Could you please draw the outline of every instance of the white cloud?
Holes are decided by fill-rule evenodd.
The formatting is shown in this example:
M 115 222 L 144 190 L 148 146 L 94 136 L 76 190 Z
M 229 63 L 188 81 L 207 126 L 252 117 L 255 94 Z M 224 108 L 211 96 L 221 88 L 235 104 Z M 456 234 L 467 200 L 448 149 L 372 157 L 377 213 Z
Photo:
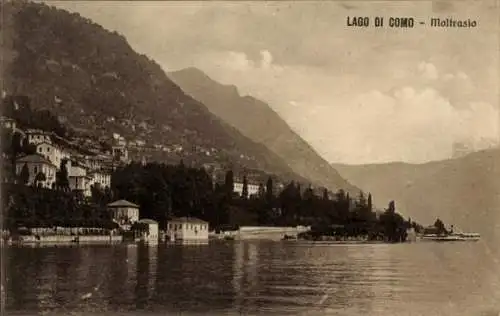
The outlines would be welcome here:
M 306 130 L 306 137 L 314 144 L 316 135 L 321 134 L 329 138 L 330 148 L 322 150 L 325 156 L 335 160 L 353 163 L 400 161 L 420 162 L 448 158 L 451 154 L 451 145 L 456 141 L 468 140 L 477 146 L 483 144 L 485 139 L 498 138 L 498 111 L 489 104 L 481 103 L 473 104 L 469 109 L 455 109 L 449 101 L 433 89 L 427 88 L 418 91 L 405 87 L 390 95 L 377 91 L 372 91 L 359 96 L 341 108 L 324 108 L 313 117 L 304 118 L 305 121 L 314 122 L 315 130 Z
M 422 62 L 418 65 L 418 69 L 422 75 L 423 76 L 428 79 L 433 80 L 439 79 L 438 78 L 439 76 L 438 71 L 435 65 L 429 62 Z
M 498 139 L 498 109 L 485 102 L 474 102 L 474 85 L 465 73 L 443 74 L 441 78 L 448 78 L 448 82 L 439 79 L 437 67 L 427 62 L 421 62 L 416 68 L 422 76 L 415 78 L 414 66 L 408 65 L 406 78 L 397 82 L 398 86 L 382 86 L 379 76 L 364 77 L 361 83 L 358 75 L 333 74 L 318 68 L 299 66 L 279 66 L 273 63 L 271 52 L 261 51 L 261 61 L 253 62 L 243 53 L 220 53 L 210 57 L 211 63 L 197 65 L 220 82 L 236 84 L 242 93 L 251 95 L 267 101 L 296 131 L 328 160 L 347 163 L 367 163 L 393 161 L 421 162 L 450 158 L 453 142 L 465 142 L 482 145 L 485 139 Z M 462 103 L 458 107 L 455 100 L 458 95 Z M 235 67 L 245 72 L 235 72 Z
M 226 66 L 231 69 L 237 71 L 246 71 L 252 69 L 254 66 L 253 62 L 246 57 L 248 56 L 244 53 L 231 51 L 228 54 L 227 58 L 222 61 L 223 63 L 222 67 Z

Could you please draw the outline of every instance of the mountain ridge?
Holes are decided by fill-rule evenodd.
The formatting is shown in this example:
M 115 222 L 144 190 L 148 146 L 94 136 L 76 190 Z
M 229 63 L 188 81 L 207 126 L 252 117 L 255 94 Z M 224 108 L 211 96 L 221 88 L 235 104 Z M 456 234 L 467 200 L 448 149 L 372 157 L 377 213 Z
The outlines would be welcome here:
M 475 230 L 490 236 L 497 234 L 500 229 L 500 225 L 496 224 L 500 219 L 500 154 L 500 149 L 496 148 L 471 153 L 466 156 L 421 164 L 376 164 L 360 166 L 334 164 L 335 168 L 345 177 L 363 189 L 371 191 L 375 199 L 391 199 L 396 200 L 397 209 L 401 210 L 403 214 L 411 217 L 422 223 L 432 224 L 437 217 L 449 224 L 453 224 L 465 230 Z
M 2 14 L 7 17 L 1 29 L 6 36 L 2 51 L 8 51 L 12 57 L 4 66 L 3 88 L 8 94 L 28 96 L 33 102 L 33 108 L 46 108 L 66 119 L 71 126 L 97 137 L 109 137 L 114 132 L 122 134 L 128 139 L 147 139 L 151 146 L 156 143 L 181 146 L 184 150 L 181 158 L 201 163 L 216 160 L 222 163 L 260 170 L 280 176 L 285 180 L 308 181 L 292 171 L 283 160 L 263 145 L 248 139 L 233 127 L 214 115 L 200 102 L 190 97 L 177 85 L 169 79 L 165 72 L 154 60 L 133 50 L 123 35 L 110 31 L 80 15 L 40 3 L 26 2 L 11 2 L 2 5 Z M 165 153 L 158 154 L 166 160 L 172 158 Z
M 237 129 L 243 134 L 255 141 L 263 144 L 287 162 L 291 169 L 297 173 L 333 191 L 343 189 L 352 194 L 359 194 L 359 189 L 341 177 L 339 173 L 305 141 L 266 103 L 249 95 L 241 95 L 235 86 L 222 84 L 211 78 L 200 69 L 192 67 L 170 72 L 166 74 L 187 93 L 207 106 L 211 112 Z

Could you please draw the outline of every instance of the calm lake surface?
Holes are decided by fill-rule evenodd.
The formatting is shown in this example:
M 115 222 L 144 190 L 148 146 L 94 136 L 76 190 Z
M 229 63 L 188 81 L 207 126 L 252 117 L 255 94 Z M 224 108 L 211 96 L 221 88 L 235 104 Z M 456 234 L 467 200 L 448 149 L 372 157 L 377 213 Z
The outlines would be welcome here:
M 500 263 L 497 249 L 492 249 L 482 242 L 470 243 L 420 243 L 392 245 L 339 245 L 298 242 L 237 242 L 215 242 L 205 246 L 141 245 L 114 245 L 15 247 L 4 247 L 4 265 L 7 270 L 7 295 L 5 307 L 7 315 L 167 315 L 175 314 L 194 315 L 262 314 L 289 315 L 500 315 Z

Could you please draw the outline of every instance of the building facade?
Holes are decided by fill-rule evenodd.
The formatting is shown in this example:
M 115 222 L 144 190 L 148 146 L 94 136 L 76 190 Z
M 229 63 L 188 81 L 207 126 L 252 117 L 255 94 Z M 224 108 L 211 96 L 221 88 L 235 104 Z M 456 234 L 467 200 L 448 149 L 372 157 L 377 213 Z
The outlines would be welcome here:
M 39 155 L 43 156 L 47 159 L 59 169 L 60 169 L 61 163 L 65 158 L 69 162 L 70 157 L 70 153 L 59 146 L 54 144 L 50 141 L 44 140 L 34 144 L 36 147 L 36 151 Z
M 16 121 L 13 119 L 8 117 L 2 116 L 0 116 L 0 123 L 3 129 L 4 128 L 10 130 L 13 132 L 16 130 Z
M 247 184 L 248 192 L 248 196 L 257 195 L 259 192 L 259 184 L 249 183 Z M 234 184 L 234 188 L 233 192 L 234 192 L 241 196 L 243 192 L 243 188 L 244 186 L 242 182 L 235 182 Z
M 111 187 L 111 177 L 110 173 L 103 171 L 94 171 L 89 174 L 89 175 L 91 179 L 90 185 L 98 186 L 102 189 L 109 188 Z
M 91 192 L 90 187 L 92 179 L 87 175 L 87 171 L 85 167 L 80 164 L 76 162 L 72 162 L 72 163 L 68 169 L 68 178 L 71 190 L 81 191 L 85 197 L 91 197 Z
M 140 237 L 143 241 L 147 242 L 154 243 L 159 241 L 159 227 L 158 222 L 155 221 L 150 219 L 141 219 L 137 222 L 147 227 L 144 231 L 141 231 L 141 235 Z
M 166 233 L 168 238 L 172 241 L 181 241 L 208 242 L 208 235 L 209 227 L 208 222 L 202 220 L 197 218 L 189 217 L 182 217 L 180 218 L 173 218 L 167 222 L 167 229 Z
M 39 185 L 45 188 L 52 188 L 55 184 L 55 177 L 57 170 L 56 166 L 52 164 L 49 160 L 42 156 L 37 154 L 33 154 L 22 157 L 16 160 L 16 173 L 19 177 L 23 171 L 24 166 L 26 166 L 29 173 L 27 180 L 26 185 Z
M 36 145 L 43 142 L 52 143 L 52 133 L 51 133 L 36 129 L 29 129 L 25 131 L 28 143 Z
M 112 217 L 116 223 L 118 223 L 122 228 L 126 229 L 130 229 L 131 225 L 139 220 L 139 206 L 135 204 L 125 200 L 118 200 L 107 205 L 109 211 L 112 212 Z

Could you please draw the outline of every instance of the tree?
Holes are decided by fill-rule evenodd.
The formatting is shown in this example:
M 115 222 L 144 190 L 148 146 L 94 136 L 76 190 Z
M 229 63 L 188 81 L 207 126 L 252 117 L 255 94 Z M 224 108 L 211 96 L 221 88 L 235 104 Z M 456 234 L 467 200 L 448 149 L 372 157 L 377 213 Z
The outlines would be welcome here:
M 390 213 L 394 214 L 395 212 L 395 203 L 394 201 L 390 201 L 388 207 L 387 211 Z
M 323 190 L 323 194 L 322 198 L 324 201 L 328 201 L 329 199 L 328 191 L 325 187 Z
M 266 193 L 265 191 L 266 197 L 266 202 L 270 205 L 271 205 L 274 199 L 273 186 L 273 181 L 271 177 L 268 177 L 268 179 L 266 183 Z
M 384 232 L 384 235 L 387 241 L 394 242 L 404 242 L 408 236 L 406 231 L 407 227 L 406 223 L 401 215 L 395 212 L 394 201 L 391 201 L 387 210 L 381 215 L 380 220 L 380 224 Z
M 25 185 L 28 184 L 30 178 L 30 174 L 29 169 L 27 163 L 25 163 L 22 168 L 20 175 L 20 179 L 21 183 Z
M 261 199 L 263 199 L 265 196 L 265 189 L 263 184 L 261 182 L 259 185 L 258 193 L 258 197 Z
M 44 173 L 41 171 L 37 173 L 34 180 L 35 185 L 38 186 L 40 185 L 40 182 L 42 182 L 46 181 L 46 177 L 45 173 Z
M 234 175 L 232 170 L 229 170 L 226 172 L 224 185 L 225 187 L 226 192 L 230 197 L 234 191 Z
M 247 199 L 248 197 L 248 181 L 246 175 L 243 178 L 243 184 L 242 193 L 242 197 L 243 199 Z
M 16 159 L 23 151 L 23 147 L 21 134 L 16 132 L 12 135 L 10 147 L 11 161 L 15 169 L 15 163 Z
M 443 222 L 438 218 L 437 218 L 434 224 L 434 226 L 437 230 L 439 235 L 446 234 L 447 232 L 447 231 Z
M 373 210 L 372 200 L 372 196 L 370 192 L 368 196 L 367 206 L 369 211 L 372 212 Z
M 21 151 L 23 153 L 27 155 L 37 154 L 36 153 L 36 146 L 33 144 L 29 143 L 28 139 L 26 138 L 24 138 L 22 142 Z
M 67 162 L 67 159 L 62 159 L 60 165 L 60 169 L 56 174 L 56 186 L 64 191 L 65 191 L 69 190 L 69 186 L 68 171 L 66 166 Z

